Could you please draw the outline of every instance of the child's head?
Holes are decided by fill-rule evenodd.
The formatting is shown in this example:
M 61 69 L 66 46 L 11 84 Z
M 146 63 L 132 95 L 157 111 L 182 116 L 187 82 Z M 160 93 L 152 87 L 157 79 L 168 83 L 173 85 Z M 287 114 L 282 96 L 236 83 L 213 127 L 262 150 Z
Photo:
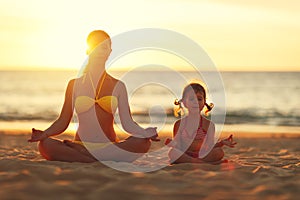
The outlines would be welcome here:
M 208 109 L 205 111 L 205 115 L 206 114 L 213 109 L 213 104 L 208 105 L 206 102 L 206 92 L 203 86 L 197 83 L 191 83 L 184 88 L 182 96 L 182 99 L 178 101 L 175 101 L 175 105 L 179 105 L 179 109 L 180 109 L 178 114 L 180 115 L 182 111 L 181 102 L 189 111 L 190 112 L 201 112 L 201 110 L 205 107 Z

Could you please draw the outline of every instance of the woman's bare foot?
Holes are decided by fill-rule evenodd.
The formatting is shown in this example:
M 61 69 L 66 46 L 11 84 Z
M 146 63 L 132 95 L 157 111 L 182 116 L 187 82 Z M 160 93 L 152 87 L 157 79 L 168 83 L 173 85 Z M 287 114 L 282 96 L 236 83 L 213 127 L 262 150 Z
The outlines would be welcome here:
M 75 143 L 69 140 L 63 140 L 63 143 L 72 148 L 76 150 L 85 155 L 90 156 L 91 156 L 91 155 L 87 149 L 82 145 L 77 143 Z

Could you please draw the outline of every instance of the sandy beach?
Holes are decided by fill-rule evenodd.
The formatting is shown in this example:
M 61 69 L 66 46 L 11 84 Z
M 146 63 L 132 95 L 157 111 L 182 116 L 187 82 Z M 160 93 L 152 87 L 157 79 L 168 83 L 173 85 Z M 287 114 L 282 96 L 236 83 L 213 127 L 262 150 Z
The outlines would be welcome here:
M 164 0 L 156 1 L 101 1 L 97 0 L 73 1 L 2 0 L 0 4 L 0 148 L 0 200 L 179 200 L 300 200 L 300 37 L 300 0 L 286 1 L 235 1 L 231 0 L 179 1 Z M 111 161 L 89 163 L 49 161 L 41 156 L 36 143 L 28 142 L 33 128 L 46 131 L 45 135 L 38 135 L 39 131 L 33 131 L 33 142 L 66 130 L 56 138 L 72 140 L 77 130 L 92 154 L 110 160 L 118 148 L 102 150 L 111 142 L 104 139 L 100 132 L 104 131 L 110 140 L 116 136 L 121 139 L 130 136 L 121 133 L 126 131 L 136 135 L 153 133 L 155 127 L 161 141 L 152 143 L 150 151 L 131 163 Z M 198 113 L 215 124 L 215 137 L 228 138 L 227 145 L 231 143 L 230 134 L 237 143 L 234 148 L 224 147 L 224 160 L 218 164 L 200 163 L 170 164 L 168 154 L 170 148 L 163 143 L 175 133 L 188 138 L 193 134 L 199 139 L 208 138 L 212 127 L 206 119 L 198 118 Z M 52 155 L 60 155 L 66 160 L 94 161 L 77 154 L 75 159 L 70 149 L 57 147 L 53 141 L 44 143 L 45 157 L 56 159 Z M 143 150 L 140 141 L 134 139 L 122 145 L 124 149 Z M 118 158 L 130 158 L 131 154 L 122 154 L 117 151 Z M 197 120 L 199 120 L 197 131 L 188 130 L 196 127 Z M 178 130 L 176 122 L 183 117 Z M 53 147 L 46 155 L 48 146 Z
M 234 133 L 238 144 L 234 149 L 225 148 L 226 158 L 230 162 L 219 165 L 201 164 L 183 164 L 171 165 L 150 173 L 128 173 L 119 171 L 106 166 L 99 162 L 91 164 L 75 163 L 68 163 L 44 160 L 37 151 L 36 143 L 28 143 L 29 130 L 7 131 L 0 132 L 0 195 L 1 199 L 100 199 L 120 199 L 126 200 L 139 199 L 275 199 L 298 199 L 300 182 L 300 134 L 268 134 Z M 162 148 L 163 142 L 153 143 L 152 149 Z M 69 134 L 59 136 L 63 138 L 71 138 Z M 117 165 L 126 167 L 126 163 L 114 163 Z

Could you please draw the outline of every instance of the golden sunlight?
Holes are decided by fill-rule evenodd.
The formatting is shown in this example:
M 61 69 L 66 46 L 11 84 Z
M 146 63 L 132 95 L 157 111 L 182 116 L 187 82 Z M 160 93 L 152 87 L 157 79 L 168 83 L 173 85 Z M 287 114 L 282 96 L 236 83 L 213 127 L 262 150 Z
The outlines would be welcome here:
M 293 2 L 282 5 L 277 2 L 271 7 L 267 4 L 256 1 L 243 4 L 231 1 L 169 1 L 165 0 L 159 1 L 146 1 L 130 0 L 130 5 L 135 5 L 133 9 L 128 7 L 129 3 L 112 0 L 106 3 L 104 8 L 99 11 L 99 1 L 91 0 L 87 2 L 59 1 L 49 1 L 45 2 L 32 0 L 18 2 L 18 4 L 12 1 L 6 0 L 1 2 L 0 29 L 0 50 L 2 54 L 0 62 L 0 69 L 22 68 L 27 69 L 34 67 L 45 67 L 78 69 L 85 60 L 86 44 L 86 38 L 90 31 L 98 29 L 104 29 L 111 37 L 133 29 L 142 28 L 159 28 L 172 30 L 187 36 L 203 47 L 221 71 L 222 70 L 289 70 L 299 71 L 300 61 L 299 57 L 300 47 L 299 37 L 300 33 L 300 13 L 298 8 Z M 132 59 L 126 63 L 121 63 L 124 67 L 132 64 Z M 169 61 L 175 66 L 179 66 L 184 63 Z M 148 59 L 161 60 L 150 55 Z M 9 12 L 13 7 L 14 13 Z M 155 15 L 152 10 L 156 10 Z

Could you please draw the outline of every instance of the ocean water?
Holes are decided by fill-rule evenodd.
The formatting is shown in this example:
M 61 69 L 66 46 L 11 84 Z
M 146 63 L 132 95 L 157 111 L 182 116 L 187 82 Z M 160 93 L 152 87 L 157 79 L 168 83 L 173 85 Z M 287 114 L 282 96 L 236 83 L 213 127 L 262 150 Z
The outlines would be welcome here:
M 225 95 L 225 106 L 217 106 L 213 113 L 217 116 L 226 110 L 225 124 L 247 124 L 300 127 L 300 72 L 222 72 L 220 75 L 223 84 L 210 84 L 208 92 L 209 101 Z M 50 122 L 56 119 L 58 116 L 64 100 L 64 93 L 68 80 L 77 77 L 77 71 L 0 71 L 0 122 L 12 122 L 33 121 Z M 140 123 L 146 124 L 151 122 L 152 124 L 159 123 L 173 124 L 176 119 L 173 115 L 173 103 L 176 98 L 181 98 L 182 90 L 186 83 L 195 79 L 204 81 L 213 78 L 209 72 L 199 74 L 195 72 L 153 71 L 136 71 L 124 72 L 110 71 L 112 75 L 124 81 L 127 87 L 132 112 L 134 120 Z M 219 123 L 217 118 L 216 123 Z M 210 80 L 211 83 L 215 82 Z

